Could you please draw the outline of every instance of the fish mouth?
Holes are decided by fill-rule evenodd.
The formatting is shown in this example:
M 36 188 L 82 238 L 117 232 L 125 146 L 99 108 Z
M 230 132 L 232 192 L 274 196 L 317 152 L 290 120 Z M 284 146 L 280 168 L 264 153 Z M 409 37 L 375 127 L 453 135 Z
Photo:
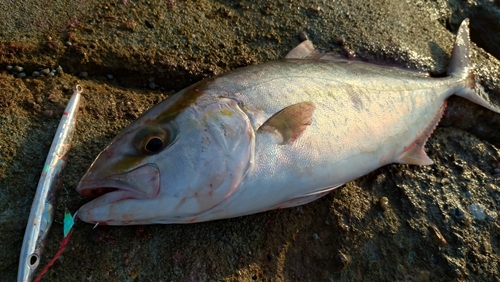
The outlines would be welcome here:
M 142 199 L 151 199 L 156 197 L 160 191 L 160 177 L 158 168 L 153 164 L 147 164 L 133 170 L 120 174 L 102 177 L 93 175 L 91 168 L 76 187 L 77 192 L 83 196 L 91 198 L 97 198 L 107 194 L 127 195 L 127 198 Z

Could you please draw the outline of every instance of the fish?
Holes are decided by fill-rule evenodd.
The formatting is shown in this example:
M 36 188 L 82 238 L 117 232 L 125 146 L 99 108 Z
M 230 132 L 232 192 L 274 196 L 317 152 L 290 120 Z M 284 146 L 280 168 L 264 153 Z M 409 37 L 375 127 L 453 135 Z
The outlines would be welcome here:
M 500 107 L 475 80 L 471 68 L 468 20 L 463 20 L 457 33 L 447 77 L 436 78 L 417 72 L 347 59 L 340 59 L 333 54 L 317 52 L 310 41 L 302 42 L 283 59 L 237 69 L 196 83 L 173 95 L 150 109 L 118 134 L 96 158 L 75 189 L 81 194 L 94 199 L 80 207 L 78 215 L 83 222 L 104 225 L 180 224 L 201 222 L 242 216 L 266 211 L 303 205 L 324 196 L 334 189 L 388 164 L 398 163 L 430 166 L 433 162 L 424 151 L 424 145 L 442 117 L 448 97 L 455 94 L 500 114 Z
M 49 231 L 53 221 L 55 208 L 57 201 L 57 195 L 61 185 L 62 172 L 67 162 L 68 154 L 71 146 L 71 142 L 76 126 L 76 120 L 80 103 L 81 95 L 83 89 L 80 85 L 76 85 L 75 89 L 63 113 L 62 117 L 55 134 L 38 184 L 34 200 L 32 204 L 20 254 L 18 270 L 18 282 L 25 282 L 32 281 L 37 268 L 38 268 Z

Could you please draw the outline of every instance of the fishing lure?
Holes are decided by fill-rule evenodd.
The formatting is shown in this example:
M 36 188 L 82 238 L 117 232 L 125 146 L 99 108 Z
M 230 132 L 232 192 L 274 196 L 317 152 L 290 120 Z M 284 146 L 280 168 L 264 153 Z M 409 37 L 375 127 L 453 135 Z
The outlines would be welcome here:
M 26 229 L 20 256 L 18 275 L 18 282 L 24 282 L 31 281 L 41 259 L 41 255 L 46 241 L 47 236 L 53 221 L 54 209 L 56 205 L 57 195 L 61 182 L 61 173 L 66 164 L 73 134 L 75 130 L 76 120 L 78 110 L 82 91 L 82 87 L 78 84 L 64 112 L 56 132 L 39 181 Z

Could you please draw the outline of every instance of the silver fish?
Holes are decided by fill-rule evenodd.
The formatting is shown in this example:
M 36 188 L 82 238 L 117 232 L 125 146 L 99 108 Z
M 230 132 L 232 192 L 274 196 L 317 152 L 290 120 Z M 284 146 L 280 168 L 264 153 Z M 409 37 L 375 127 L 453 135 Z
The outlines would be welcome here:
M 77 191 L 84 196 L 98 197 L 80 208 L 78 214 L 82 220 L 91 223 L 114 225 L 199 222 L 247 215 L 273 209 L 291 207 L 307 203 L 325 195 L 337 187 L 390 163 L 429 165 L 434 162 L 423 152 L 425 143 L 442 116 L 447 98 L 455 93 L 500 114 L 500 105 L 493 104 L 481 86 L 477 85 L 470 70 L 470 56 L 468 20 L 464 20 L 458 32 L 447 77 L 433 78 L 418 73 L 349 60 L 340 60 L 329 54 L 319 54 L 308 40 L 291 50 L 285 59 L 243 68 L 199 82 L 183 90 L 154 107 L 121 132 L 96 159 L 77 187 Z
M 76 119 L 79 106 L 82 87 L 78 84 L 64 112 L 56 132 L 43 169 L 38 185 L 28 221 L 22 246 L 20 257 L 18 272 L 18 281 L 21 282 L 31 281 L 39 264 L 47 236 L 53 221 L 54 211 L 57 199 L 57 193 L 60 187 L 61 177 L 61 173 L 66 163 L 73 133 L 75 129 Z

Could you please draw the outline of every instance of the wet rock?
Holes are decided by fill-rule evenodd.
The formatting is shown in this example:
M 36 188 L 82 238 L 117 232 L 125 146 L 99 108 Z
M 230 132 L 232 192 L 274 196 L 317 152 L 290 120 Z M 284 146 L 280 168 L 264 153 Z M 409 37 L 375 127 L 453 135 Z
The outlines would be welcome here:
M 153 239 L 141 240 L 131 236 L 131 227 L 99 227 L 117 238 L 104 237 L 100 242 L 87 241 L 86 236 L 93 226 L 81 223 L 81 232 L 74 232 L 70 248 L 65 251 L 64 269 L 46 274 L 49 281 L 108 280 L 129 281 L 135 265 L 142 269 L 137 280 L 160 281 L 194 281 L 213 280 L 250 281 L 254 274 L 261 280 L 309 281 L 366 280 L 419 281 L 419 270 L 430 271 L 431 280 L 484 281 L 497 279 L 499 239 L 492 224 L 467 225 L 461 222 L 470 221 L 469 205 L 476 201 L 488 208 L 497 203 L 498 191 L 483 189 L 484 181 L 476 169 L 484 167 L 487 176 L 495 167 L 483 163 L 498 161 L 497 149 L 450 124 L 449 132 L 457 132 L 449 141 L 443 138 L 449 130 L 439 126 L 425 149 L 436 164 L 428 167 L 390 165 L 334 191 L 329 195 L 304 207 L 304 215 L 297 216 L 293 209 L 216 222 L 181 226 L 149 226 L 155 231 Z M 455 30 L 447 30 L 447 18 L 464 15 L 450 10 L 458 1 L 385 1 L 380 2 L 346 1 L 273 2 L 269 16 L 261 16 L 259 4 L 248 0 L 230 4 L 226 1 L 118 1 L 104 10 L 100 1 L 72 1 L 66 9 L 44 9 L 42 14 L 33 13 L 34 5 L 23 13 L 33 15 L 27 29 L 10 8 L 2 22 L 2 39 L 12 34 L 7 23 L 11 21 L 22 37 L 42 42 L 34 31 L 44 36 L 60 29 L 74 45 L 57 51 L 40 48 L 17 57 L 18 50 L 2 50 L 2 65 L 53 66 L 58 61 L 65 64 L 65 72 L 76 74 L 83 68 L 96 75 L 113 72 L 126 90 L 84 80 L 91 90 L 86 94 L 76 134 L 63 184 L 68 191 L 59 202 L 75 211 L 88 200 L 78 196 L 72 188 L 85 172 L 92 160 L 117 132 L 131 121 L 123 105 L 128 101 L 146 111 L 152 104 L 152 95 L 161 94 L 148 89 L 147 77 L 154 75 L 169 91 L 153 99 L 156 103 L 171 94 L 170 90 L 179 90 L 211 73 L 210 66 L 222 73 L 241 66 L 280 58 L 298 43 L 296 32 L 306 29 L 319 50 L 342 53 L 342 43 L 353 55 L 393 59 L 412 66 L 416 64 L 439 74 L 445 75 Z M 39 120 L 39 114 L 49 100 L 42 96 L 39 110 L 25 114 L 40 89 L 68 98 L 78 78 L 67 75 L 49 79 L 35 79 L 22 92 L 18 86 L 25 83 L 9 75 L 6 80 L 2 77 L 0 90 L 11 81 L 13 86 L 0 97 L 2 119 L 0 160 L 1 188 L 0 197 L 8 207 L 0 236 L 0 267 L 3 281 L 14 281 L 20 242 L 9 237 L 22 237 L 33 190 L 37 183 L 43 158 L 53 137 L 44 135 L 48 128 L 47 118 Z M 491 85 L 498 86 L 498 63 L 473 45 L 477 76 L 484 81 L 493 78 Z M 435 222 L 449 243 L 435 256 L 431 255 L 437 248 L 428 234 L 426 222 Z M 473 239 L 490 240 L 493 251 L 482 261 L 472 255 Z M 342 248 L 353 262 L 342 270 L 342 277 L 338 274 L 331 275 L 333 258 Z M 217 16 L 215 20 L 206 20 L 199 16 L 219 10 L 236 15 L 236 20 Z M 382 195 L 391 199 L 389 212 L 381 219 L 378 198 Z M 178 247 L 185 261 L 175 264 L 165 253 L 173 247 Z M 468 268 L 469 262 L 488 265 L 480 268 L 489 279 L 482 279 Z M 59 247 L 60 236 L 49 236 L 46 256 Z M 476 118 L 467 112 L 471 124 L 490 124 L 493 115 Z M 118 254 L 127 252 L 134 256 L 131 268 L 125 268 Z M 460 174 L 448 161 L 451 156 L 464 159 Z M 404 265 L 406 277 L 394 277 L 398 263 Z M 302 268 L 304 252 L 310 252 L 313 263 Z M 414 264 L 408 266 L 406 260 L 409 250 L 415 250 Z M 463 256 L 446 265 L 445 259 L 459 256 L 457 248 L 463 248 Z M 459 244 L 452 233 L 461 230 L 465 243 Z M 143 24 L 146 17 L 159 28 L 151 30 Z M 325 228 L 334 233 L 324 240 L 320 234 Z M 311 230 L 317 230 L 321 241 L 312 241 Z M 322 11 L 317 15 L 306 9 L 319 5 Z M 327 268 L 330 277 L 323 279 L 317 275 Z M 130 21 L 130 29 L 120 28 L 120 21 Z M 363 205 L 362 198 L 374 199 L 374 204 Z M 221 234 L 233 234 L 223 240 L 212 237 Z M 466 187 L 473 193 L 471 199 L 464 196 Z M 271 263 L 264 254 L 276 252 Z M 57 88 L 64 84 L 70 85 L 61 94 Z M 18 178 L 19 166 L 28 171 Z M 371 253 L 378 253 L 377 260 L 368 260 Z M 18 120 L 8 121 L 12 110 Z M 97 39 L 98 43 L 93 50 L 89 42 Z M 432 182 L 443 178 L 450 179 L 447 183 Z M 442 207 L 440 212 L 444 196 L 450 207 Z M 271 218 L 275 220 L 274 224 L 262 223 Z M 194 29 L 197 34 L 196 38 L 189 36 Z M 456 218 L 462 218 L 460 224 L 452 221 Z M 13 1 L 19 6 L 27 1 Z M 452 209 L 460 206 L 457 215 Z M 362 249 L 371 242 L 372 248 Z

